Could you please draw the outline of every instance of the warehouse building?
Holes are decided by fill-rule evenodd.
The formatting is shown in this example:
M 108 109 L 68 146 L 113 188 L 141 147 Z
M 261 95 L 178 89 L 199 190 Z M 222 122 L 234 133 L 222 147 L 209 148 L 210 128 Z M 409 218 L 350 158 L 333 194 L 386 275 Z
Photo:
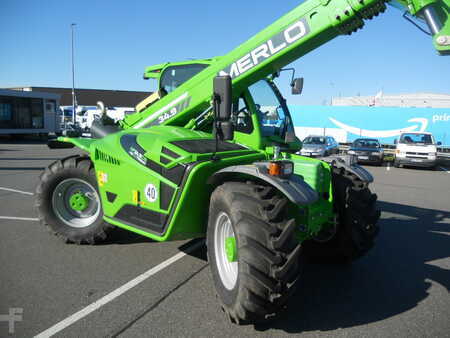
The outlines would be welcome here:
M 40 134 L 58 133 L 60 128 L 60 119 L 58 115 L 59 100 L 60 98 L 58 94 L 43 92 L 21 92 L 10 90 L 0 89 L 0 135 L 22 135 L 31 134 L 35 135 Z
M 446 94 L 422 93 L 405 94 L 395 95 L 386 95 L 382 92 L 380 92 L 374 96 L 362 96 L 346 97 L 332 98 L 332 106 L 359 106 L 394 107 L 429 108 L 450 108 L 450 95 Z
M 77 105 L 82 106 L 96 106 L 97 102 L 100 101 L 104 102 L 106 106 L 121 107 L 134 107 L 152 93 L 148 92 L 136 91 L 112 90 L 90 89 L 75 89 L 76 99 Z M 28 92 L 40 92 L 53 93 L 60 96 L 60 106 L 72 106 L 72 88 L 36 87 L 32 86 L 30 87 L 21 87 L 9 88 L 9 89 Z

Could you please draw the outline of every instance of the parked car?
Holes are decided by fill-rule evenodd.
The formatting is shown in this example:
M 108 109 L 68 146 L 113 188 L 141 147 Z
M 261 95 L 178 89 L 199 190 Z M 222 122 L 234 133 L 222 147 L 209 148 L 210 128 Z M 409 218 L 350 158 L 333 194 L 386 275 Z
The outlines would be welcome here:
M 354 141 L 351 145 L 347 153 L 350 155 L 354 155 L 358 163 L 371 163 L 379 165 L 382 165 L 383 161 L 384 153 L 383 149 L 380 143 L 377 139 L 369 139 L 359 138 Z
M 312 135 L 307 137 L 303 141 L 303 146 L 300 152 L 300 154 L 304 156 L 319 157 L 327 156 L 339 153 L 339 145 L 332 136 L 318 136 Z
M 426 167 L 434 168 L 437 164 L 437 145 L 441 145 L 441 142 L 436 143 L 432 134 L 425 132 L 410 132 L 408 133 L 402 133 L 398 141 L 395 140 L 396 146 L 394 166 L 399 167 L 406 165 Z

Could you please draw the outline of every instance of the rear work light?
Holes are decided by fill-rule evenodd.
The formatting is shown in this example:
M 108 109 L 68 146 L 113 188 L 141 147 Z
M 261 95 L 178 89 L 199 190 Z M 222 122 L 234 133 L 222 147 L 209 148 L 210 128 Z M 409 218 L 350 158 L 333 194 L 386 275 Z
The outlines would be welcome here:
M 293 162 L 287 161 L 273 161 L 268 163 L 268 171 L 269 175 L 274 176 L 284 177 L 292 175 L 294 167 Z

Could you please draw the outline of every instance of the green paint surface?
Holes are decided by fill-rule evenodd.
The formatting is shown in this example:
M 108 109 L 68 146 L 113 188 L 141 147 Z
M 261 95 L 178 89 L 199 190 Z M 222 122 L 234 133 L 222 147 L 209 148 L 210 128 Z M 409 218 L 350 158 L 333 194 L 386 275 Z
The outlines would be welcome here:
M 71 208 L 77 211 L 83 211 L 87 209 L 89 205 L 89 200 L 84 194 L 80 193 L 76 193 L 71 196 L 69 201 Z
M 236 262 L 237 260 L 237 251 L 236 238 L 234 237 L 229 237 L 225 239 L 225 246 L 227 258 L 229 262 Z

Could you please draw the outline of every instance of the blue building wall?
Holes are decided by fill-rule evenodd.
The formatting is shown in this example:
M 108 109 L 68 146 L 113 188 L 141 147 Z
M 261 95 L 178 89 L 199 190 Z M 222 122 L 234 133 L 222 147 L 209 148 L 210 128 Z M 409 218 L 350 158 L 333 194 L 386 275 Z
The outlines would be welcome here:
M 328 128 L 334 128 L 345 130 L 347 134 L 347 140 L 352 141 L 357 138 L 361 137 L 372 137 L 377 138 L 383 143 L 393 143 L 402 131 L 425 131 L 433 133 L 437 142 L 441 142 L 445 145 L 450 145 L 450 108 L 412 108 L 390 107 L 322 106 L 311 106 L 291 105 L 289 107 L 295 127 Z

